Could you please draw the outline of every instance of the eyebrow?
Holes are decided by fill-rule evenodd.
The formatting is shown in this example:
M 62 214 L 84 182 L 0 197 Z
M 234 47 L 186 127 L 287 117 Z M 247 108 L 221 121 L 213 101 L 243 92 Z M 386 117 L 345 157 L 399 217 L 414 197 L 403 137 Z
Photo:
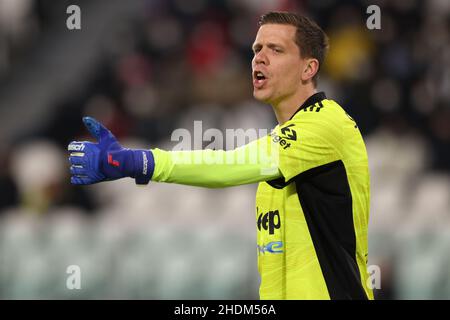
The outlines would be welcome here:
M 280 45 L 282 44 L 273 43 L 269 43 L 268 42 L 267 47 L 271 49 L 276 48 L 284 49 L 284 46 Z M 253 50 L 260 49 L 264 46 L 263 45 L 259 43 L 254 43 L 252 46 L 252 48 Z
M 259 43 L 254 43 L 252 46 L 252 50 L 257 50 L 255 49 L 260 48 L 263 46 Z

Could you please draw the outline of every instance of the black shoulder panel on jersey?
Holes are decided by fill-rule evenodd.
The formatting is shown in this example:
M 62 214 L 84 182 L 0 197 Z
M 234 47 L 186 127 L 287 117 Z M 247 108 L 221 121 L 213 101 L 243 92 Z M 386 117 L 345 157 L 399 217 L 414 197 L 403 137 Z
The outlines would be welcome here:
M 326 96 L 324 92 L 318 92 L 309 97 L 297 110 L 290 118 L 289 120 L 292 120 L 295 115 L 301 110 L 308 107 L 313 105 L 317 103 L 321 103 L 322 100 L 326 99 Z
M 345 168 L 343 162 L 339 160 L 331 163 L 308 170 L 294 178 L 298 197 L 302 208 L 329 293 L 331 299 L 368 299 L 361 281 L 359 269 L 356 260 L 356 239 L 353 218 L 351 193 Z

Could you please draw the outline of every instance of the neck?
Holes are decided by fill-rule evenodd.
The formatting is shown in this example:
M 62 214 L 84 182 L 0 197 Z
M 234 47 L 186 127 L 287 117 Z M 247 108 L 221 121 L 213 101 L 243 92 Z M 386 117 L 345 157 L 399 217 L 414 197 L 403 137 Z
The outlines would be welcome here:
M 307 87 L 303 90 L 301 90 L 296 94 L 286 99 L 284 99 L 279 102 L 272 104 L 273 109 L 279 125 L 283 124 L 290 119 L 302 104 L 311 96 L 317 92 L 316 88 L 311 87 Z

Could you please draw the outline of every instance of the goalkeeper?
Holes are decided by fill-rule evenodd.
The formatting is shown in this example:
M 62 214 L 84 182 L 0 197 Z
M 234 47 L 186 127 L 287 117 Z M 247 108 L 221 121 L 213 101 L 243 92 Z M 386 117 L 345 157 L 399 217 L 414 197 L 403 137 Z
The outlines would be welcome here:
M 373 299 L 372 290 L 368 287 L 367 258 L 368 253 L 369 185 L 368 159 L 363 139 L 355 122 L 335 101 L 328 99 L 323 92 L 316 92 L 317 76 L 328 48 L 327 36 L 317 24 L 303 16 L 292 13 L 270 12 L 260 18 L 258 31 L 253 45 L 254 57 L 252 61 L 254 97 L 272 106 L 279 124 L 266 136 L 234 150 L 165 151 L 160 149 L 136 150 L 123 148 L 111 132 L 94 119 L 86 117 L 82 120 L 97 142 L 73 142 L 68 145 L 72 184 L 85 185 L 127 177 L 133 177 L 137 184 L 146 184 L 150 181 L 218 188 L 258 182 L 256 209 L 258 268 L 261 278 L 260 299 Z

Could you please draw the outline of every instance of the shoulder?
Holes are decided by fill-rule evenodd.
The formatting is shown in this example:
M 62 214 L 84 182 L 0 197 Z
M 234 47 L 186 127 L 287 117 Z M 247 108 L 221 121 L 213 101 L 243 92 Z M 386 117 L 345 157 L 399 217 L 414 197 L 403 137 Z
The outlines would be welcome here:
M 341 106 L 333 100 L 328 99 L 324 99 L 319 102 L 299 110 L 290 120 L 279 126 L 277 126 L 276 130 L 272 135 L 274 142 L 278 142 L 283 147 L 289 143 L 292 148 L 286 146 L 286 151 L 294 151 L 298 148 L 302 148 L 318 154 L 323 152 L 327 149 L 339 150 L 344 139 L 346 128 L 350 126 L 353 128 L 354 124 Z
M 283 132 L 300 131 L 314 133 L 321 136 L 327 136 L 332 135 L 339 137 L 345 124 L 349 119 L 342 107 L 333 100 L 325 99 L 299 110 L 291 119 L 280 126 L 279 130 Z
M 309 106 L 303 108 L 296 112 L 294 116 L 286 123 L 298 123 L 315 121 L 318 122 L 323 121 L 332 122 L 338 122 L 346 119 L 347 117 L 345 111 L 338 103 L 333 100 L 329 99 L 324 99 Z

